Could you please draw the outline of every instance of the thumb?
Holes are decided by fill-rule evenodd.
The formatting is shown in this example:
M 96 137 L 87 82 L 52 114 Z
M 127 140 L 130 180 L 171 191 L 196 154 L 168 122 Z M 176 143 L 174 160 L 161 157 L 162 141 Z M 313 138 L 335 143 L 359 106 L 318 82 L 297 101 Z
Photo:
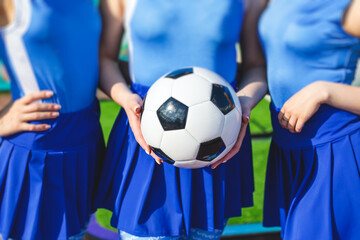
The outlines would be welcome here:
M 142 111 L 142 107 L 139 105 L 138 105 L 134 107 L 134 111 L 136 114 L 140 114 Z
M 242 124 L 248 124 L 250 119 L 250 114 L 243 113 L 242 118 Z

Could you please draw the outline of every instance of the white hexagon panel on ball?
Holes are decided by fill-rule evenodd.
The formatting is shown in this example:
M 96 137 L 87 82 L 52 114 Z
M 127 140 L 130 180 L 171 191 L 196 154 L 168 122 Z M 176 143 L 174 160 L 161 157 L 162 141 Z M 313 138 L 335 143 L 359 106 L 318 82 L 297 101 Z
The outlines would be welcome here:
M 165 154 L 173 160 L 175 161 L 194 160 L 198 152 L 199 147 L 199 143 L 184 129 L 181 130 L 165 131 L 163 135 L 161 144 L 160 148 Z
M 172 96 L 184 104 L 190 107 L 190 106 L 204 102 L 210 99 L 212 87 L 211 83 L 205 79 L 201 77 L 194 74 L 190 74 L 181 77 L 175 80 L 173 85 Z
M 193 71 L 195 74 L 200 76 L 206 79 L 211 83 L 219 84 L 223 84 L 229 86 L 231 86 L 223 77 L 216 73 L 207 69 L 198 67 L 194 67 L 193 70 Z
M 240 130 L 242 119 L 241 113 L 239 112 L 237 108 L 235 108 L 227 114 L 225 116 L 225 121 L 223 131 L 221 135 L 222 139 L 224 140 L 225 144 L 227 147 L 231 145 L 231 147 L 234 145 L 237 139 Z
M 173 79 L 167 78 L 161 78 L 155 82 L 149 89 L 146 95 L 146 97 L 144 103 L 144 109 L 155 111 L 171 96 L 172 88 L 174 81 Z
M 212 102 L 209 101 L 190 107 L 188 111 L 188 115 L 185 129 L 199 142 L 205 142 L 220 136 L 222 132 L 224 121 L 224 116 L 222 113 Z
M 156 112 L 147 110 L 144 110 L 144 111 L 141 116 L 141 130 L 144 138 L 147 144 L 153 147 L 158 148 L 160 147 L 161 142 L 164 130 L 163 129 L 162 125 L 161 125 Z

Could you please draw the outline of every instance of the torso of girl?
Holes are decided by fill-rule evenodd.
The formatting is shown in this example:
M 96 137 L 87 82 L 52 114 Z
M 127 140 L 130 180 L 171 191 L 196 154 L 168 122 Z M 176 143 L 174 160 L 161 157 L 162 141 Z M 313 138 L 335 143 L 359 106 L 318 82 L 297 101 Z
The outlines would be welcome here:
M 342 21 L 344 12 L 351 1 L 349 0 L 330 1 L 326 0 L 296 0 L 289 2 L 285 0 L 272 0 L 263 14 L 259 26 L 259 31 L 267 61 L 267 66 L 269 90 L 271 95 L 274 106 L 278 109 L 294 94 L 307 85 L 315 81 L 319 80 L 350 84 L 354 78 L 357 61 L 360 55 L 360 40 L 347 34 L 342 27 Z
M 126 17 L 125 24 L 129 43 L 130 61 L 133 82 L 145 86 L 151 86 L 154 81 L 168 72 L 182 67 L 195 66 L 206 68 L 218 73 L 231 83 L 235 80 L 236 70 L 237 65 L 235 44 L 238 42 L 241 29 L 244 8 L 242 0 L 206 0 L 194 1 L 190 0 L 178 1 L 156 0 L 137 0 L 126 2 Z
M 88 107 L 93 102 L 98 81 L 98 54 L 99 34 L 101 27 L 99 14 L 91 0 L 67 1 L 48 0 L 13 0 L 13 19 L 0 29 L 0 56 L 4 63 L 11 79 L 11 90 L 13 99 L 15 100 L 29 93 L 40 90 L 53 90 L 54 96 L 49 100 L 43 100 L 57 103 L 62 106 L 62 112 L 73 112 Z

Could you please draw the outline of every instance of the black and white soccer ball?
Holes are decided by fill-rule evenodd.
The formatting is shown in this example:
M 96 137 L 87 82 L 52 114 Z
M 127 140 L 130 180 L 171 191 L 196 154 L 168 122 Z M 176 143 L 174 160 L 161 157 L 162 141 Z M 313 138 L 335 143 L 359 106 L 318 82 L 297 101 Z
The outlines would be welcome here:
M 242 113 L 239 100 L 230 84 L 217 74 L 209 70 L 197 67 L 189 67 L 170 72 L 159 79 L 150 87 L 144 101 L 143 111 L 141 117 L 141 128 L 144 139 L 154 152 L 165 161 L 177 167 L 188 168 L 198 168 L 207 166 L 219 160 L 232 148 L 236 141 L 240 130 Z

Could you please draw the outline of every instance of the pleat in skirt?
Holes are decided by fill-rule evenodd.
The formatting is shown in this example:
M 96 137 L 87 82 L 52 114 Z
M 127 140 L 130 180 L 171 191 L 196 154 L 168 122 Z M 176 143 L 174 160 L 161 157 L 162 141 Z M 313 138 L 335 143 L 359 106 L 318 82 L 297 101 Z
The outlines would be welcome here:
M 319 110 L 305 125 L 301 133 L 291 133 L 281 127 L 278 122 L 277 117 L 279 111 L 271 107 L 272 119 L 274 134 L 269 153 L 265 190 L 264 211 L 264 226 L 281 226 L 283 239 L 325 239 L 329 240 L 336 239 L 352 240 L 360 239 L 360 127 L 360 120 L 359 116 L 324 105 Z
M 190 228 L 197 228 L 209 231 L 215 231 L 215 229 L 223 229 L 229 217 L 241 216 L 241 208 L 252 206 L 254 188 L 251 145 L 249 131 L 243 142 L 240 152 L 226 163 L 221 165 L 214 170 L 209 167 L 198 169 L 184 169 L 175 167 L 171 164 L 165 163 L 158 165 L 137 143 L 132 132 L 125 111 L 121 110 L 114 125 L 109 139 L 103 173 L 100 182 L 102 187 L 98 189 L 97 194 L 99 204 L 113 211 L 112 225 L 120 230 L 136 236 L 177 236 L 189 233 Z M 134 85 L 134 91 L 143 97 L 149 88 L 138 85 Z
M 44 132 L 25 132 L 7 137 L 0 138 L 0 234 L 3 239 L 65 239 L 79 233 L 89 219 L 89 215 L 94 211 L 93 206 L 94 188 L 99 176 L 100 170 L 105 152 L 104 142 L 101 127 L 99 121 L 99 107 L 97 102 L 89 107 L 78 112 L 61 114 L 57 119 L 44 121 L 51 125 L 51 129 Z

